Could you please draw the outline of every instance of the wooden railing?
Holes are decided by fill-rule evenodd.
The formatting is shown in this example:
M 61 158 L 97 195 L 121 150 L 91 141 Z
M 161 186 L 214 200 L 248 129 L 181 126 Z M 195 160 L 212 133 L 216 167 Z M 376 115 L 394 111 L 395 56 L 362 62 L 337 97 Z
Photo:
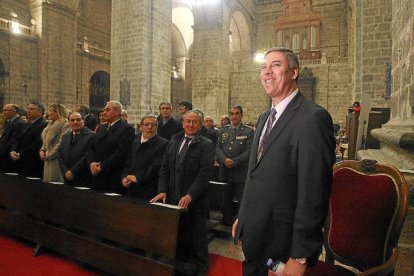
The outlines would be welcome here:
M 104 271 L 119 275 L 174 275 L 174 268 L 169 262 L 161 263 L 152 256 L 161 256 L 165 260 L 173 260 L 175 256 L 178 231 L 179 216 L 184 210 L 154 205 L 144 202 L 136 201 L 116 196 L 112 196 L 86 189 L 80 189 L 60 184 L 45 183 L 39 180 L 33 180 L 17 175 L 0 174 L 0 229 L 4 231 L 30 240 L 82 262 L 90 264 Z

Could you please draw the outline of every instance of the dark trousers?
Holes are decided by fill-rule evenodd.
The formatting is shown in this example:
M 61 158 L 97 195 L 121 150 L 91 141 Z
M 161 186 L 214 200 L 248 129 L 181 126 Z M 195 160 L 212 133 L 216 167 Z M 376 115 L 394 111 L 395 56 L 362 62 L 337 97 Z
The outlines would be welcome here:
M 237 214 L 239 209 L 240 203 L 242 199 L 244 187 L 244 182 L 228 182 L 228 184 L 224 190 L 223 203 L 223 218 L 222 223 L 225 225 L 231 226 L 234 222 L 233 217 Z M 234 213 L 233 206 L 233 198 L 234 198 L 238 201 L 236 210 Z
M 179 230 L 177 246 L 177 259 L 186 263 L 192 262 L 196 265 L 199 275 L 206 275 L 209 267 L 208 245 L 207 236 L 207 225 L 206 227 L 207 210 L 203 209 L 197 209 L 193 210 L 190 206 L 188 213 L 182 213 L 180 216 Z

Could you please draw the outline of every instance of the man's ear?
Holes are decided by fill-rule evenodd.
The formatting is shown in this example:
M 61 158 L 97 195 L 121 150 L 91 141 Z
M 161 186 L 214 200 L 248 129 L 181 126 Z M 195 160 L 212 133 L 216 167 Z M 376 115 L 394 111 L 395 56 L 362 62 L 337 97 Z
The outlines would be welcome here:
M 298 68 L 297 67 L 293 69 L 292 72 L 292 79 L 294 80 L 298 78 Z

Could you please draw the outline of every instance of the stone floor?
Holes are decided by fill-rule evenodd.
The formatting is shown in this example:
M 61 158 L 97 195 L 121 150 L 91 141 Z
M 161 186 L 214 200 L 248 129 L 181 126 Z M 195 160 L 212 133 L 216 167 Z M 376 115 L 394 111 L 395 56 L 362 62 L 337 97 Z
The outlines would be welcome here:
M 244 260 L 243 251 L 242 253 L 241 245 L 236 245 L 234 244 L 230 234 L 230 227 L 226 228 L 228 229 L 218 226 L 219 231 L 213 231 L 214 235 L 211 239 L 209 246 L 209 252 L 215 254 L 242 261 Z M 408 248 L 404 244 L 400 246 L 400 252 L 394 276 L 414 276 L 414 248 Z M 357 273 L 358 271 L 346 266 L 345 267 Z M 320 259 L 323 260 L 324 258 L 324 252 L 323 252 Z

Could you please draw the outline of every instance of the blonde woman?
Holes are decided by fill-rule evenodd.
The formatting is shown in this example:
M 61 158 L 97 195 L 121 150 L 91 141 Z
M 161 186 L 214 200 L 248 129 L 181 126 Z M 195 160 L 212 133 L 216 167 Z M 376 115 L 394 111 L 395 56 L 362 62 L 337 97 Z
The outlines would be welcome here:
M 43 143 L 39 153 L 40 158 L 44 161 L 44 172 L 43 181 L 48 182 L 63 182 L 64 180 L 62 175 L 60 169 L 57 157 L 58 157 L 58 151 L 62 137 L 64 134 L 70 130 L 69 125 L 67 120 L 69 111 L 64 105 L 60 104 L 53 104 L 49 106 L 48 113 L 48 124 L 43 131 L 41 136 Z

